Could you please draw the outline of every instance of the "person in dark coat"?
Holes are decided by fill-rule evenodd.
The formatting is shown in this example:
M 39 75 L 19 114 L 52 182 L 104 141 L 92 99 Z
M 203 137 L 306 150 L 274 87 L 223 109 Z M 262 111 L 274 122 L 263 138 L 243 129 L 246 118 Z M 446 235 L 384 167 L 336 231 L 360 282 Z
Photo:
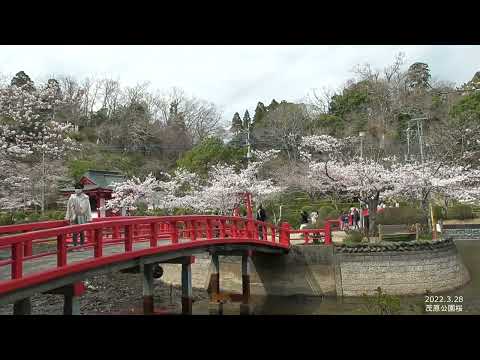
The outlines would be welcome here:
M 300 214 L 300 229 L 302 229 L 306 226 L 304 225 L 308 225 L 309 221 L 309 217 L 308 213 L 304 210 L 302 210 Z
M 359 225 L 358 224 L 360 219 L 360 215 L 359 211 L 355 208 L 353 212 L 353 221 L 354 227 L 355 229 L 359 229 Z
M 348 229 L 348 225 L 349 219 L 348 213 L 344 213 L 342 216 L 342 228 L 343 230 Z
M 265 222 L 267 218 L 266 212 L 263 208 L 262 204 L 260 204 L 257 211 L 256 218 L 257 221 Z M 262 239 L 263 239 L 263 226 L 261 225 L 259 225 L 259 238 Z

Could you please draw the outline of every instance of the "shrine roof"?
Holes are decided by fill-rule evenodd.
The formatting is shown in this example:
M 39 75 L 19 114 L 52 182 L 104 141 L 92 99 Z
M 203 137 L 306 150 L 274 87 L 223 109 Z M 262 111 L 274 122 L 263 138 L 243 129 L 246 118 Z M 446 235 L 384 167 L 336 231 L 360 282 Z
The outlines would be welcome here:
M 113 184 L 116 182 L 122 182 L 126 180 L 125 176 L 119 172 L 115 171 L 90 170 L 89 170 L 83 175 L 82 179 L 86 178 L 95 184 L 97 187 L 105 189 L 113 189 Z
M 116 171 L 112 171 L 96 170 L 88 169 L 79 181 L 84 184 L 84 191 L 103 190 L 113 190 L 113 184 L 117 182 L 122 182 L 126 180 L 126 176 Z M 75 189 L 73 187 L 69 188 L 65 188 L 60 191 L 63 192 L 73 193 Z

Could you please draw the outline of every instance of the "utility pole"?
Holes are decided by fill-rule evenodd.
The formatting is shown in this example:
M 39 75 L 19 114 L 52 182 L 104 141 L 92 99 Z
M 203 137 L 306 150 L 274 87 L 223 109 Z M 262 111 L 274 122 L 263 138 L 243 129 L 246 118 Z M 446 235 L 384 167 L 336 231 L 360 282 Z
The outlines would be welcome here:
M 42 183 L 41 202 L 41 212 L 42 216 L 44 214 L 45 206 L 45 151 L 43 148 L 42 155 Z
M 246 141 L 247 149 L 247 167 L 248 167 L 251 157 L 251 147 L 250 136 L 251 122 L 249 121 L 247 125 L 247 137 Z
M 427 120 L 427 117 L 421 117 L 417 118 L 409 120 L 409 127 L 411 122 L 416 122 L 417 132 L 421 160 L 422 166 L 425 160 L 424 155 L 423 143 L 424 139 L 423 132 L 423 120 Z M 429 208 L 430 216 L 428 216 L 428 222 L 432 230 L 432 236 L 435 241 L 436 238 L 436 230 L 434 218 L 433 213 L 433 208 L 431 203 L 430 194 L 429 194 L 427 199 Z
M 418 118 L 414 118 L 410 120 L 409 120 L 407 132 L 407 140 L 408 154 L 409 156 L 410 138 L 409 132 L 410 128 L 410 124 L 414 122 L 416 123 L 418 140 L 421 159 L 421 162 L 423 165 L 424 161 L 423 138 L 423 120 L 427 120 L 429 118 L 425 117 L 422 117 Z
M 410 127 L 408 127 L 406 131 L 407 137 L 407 152 L 406 159 L 407 161 L 410 160 Z

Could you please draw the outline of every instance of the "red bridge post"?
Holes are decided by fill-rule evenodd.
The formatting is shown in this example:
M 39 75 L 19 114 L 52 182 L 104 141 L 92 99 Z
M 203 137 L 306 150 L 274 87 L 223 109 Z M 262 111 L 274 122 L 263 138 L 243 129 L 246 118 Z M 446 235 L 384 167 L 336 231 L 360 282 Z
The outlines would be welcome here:
M 133 225 L 126 225 L 125 228 L 125 252 L 129 252 L 132 251 L 133 247 L 134 235 L 134 230 Z
M 102 229 L 95 229 L 94 232 L 95 241 L 94 246 L 94 256 L 95 258 L 100 257 L 102 257 L 103 253 L 103 238 Z
M 151 228 L 150 245 L 152 247 L 156 247 L 157 245 L 157 240 L 158 234 L 157 230 L 158 228 L 157 226 L 158 224 L 154 222 L 155 223 L 151 223 Z
M 331 231 L 331 223 L 327 220 L 325 224 L 325 243 L 326 245 L 330 245 L 332 244 Z
M 12 262 L 11 266 L 11 278 L 14 279 L 18 279 L 22 277 L 23 275 L 23 248 L 24 248 L 22 243 L 14 243 L 16 244 L 12 244 L 11 253 Z
M 176 221 L 172 221 L 170 224 L 170 228 L 172 240 L 172 244 L 177 244 L 179 239 L 179 234 Z
M 67 251 L 66 240 L 66 236 L 65 234 L 61 234 L 57 236 L 57 265 L 58 267 L 65 266 L 67 263 Z
M 283 222 L 281 226 L 280 239 L 280 243 L 288 245 L 290 245 L 290 224 L 286 222 Z

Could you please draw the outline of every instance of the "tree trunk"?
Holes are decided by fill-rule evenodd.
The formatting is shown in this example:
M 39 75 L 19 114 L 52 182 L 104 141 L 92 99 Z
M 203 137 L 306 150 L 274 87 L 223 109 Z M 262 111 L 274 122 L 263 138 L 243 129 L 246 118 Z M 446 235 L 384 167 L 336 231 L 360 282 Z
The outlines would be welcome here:
M 373 199 L 371 198 L 368 199 L 369 220 L 369 235 L 371 236 L 375 236 L 377 232 L 376 226 L 376 222 L 377 208 L 379 200 L 379 194 L 377 191 L 377 193 Z
M 432 230 L 432 225 L 430 216 L 429 201 L 428 196 L 422 198 L 421 206 L 422 208 L 422 219 L 424 224 L 428 224 L 428 229 Z

